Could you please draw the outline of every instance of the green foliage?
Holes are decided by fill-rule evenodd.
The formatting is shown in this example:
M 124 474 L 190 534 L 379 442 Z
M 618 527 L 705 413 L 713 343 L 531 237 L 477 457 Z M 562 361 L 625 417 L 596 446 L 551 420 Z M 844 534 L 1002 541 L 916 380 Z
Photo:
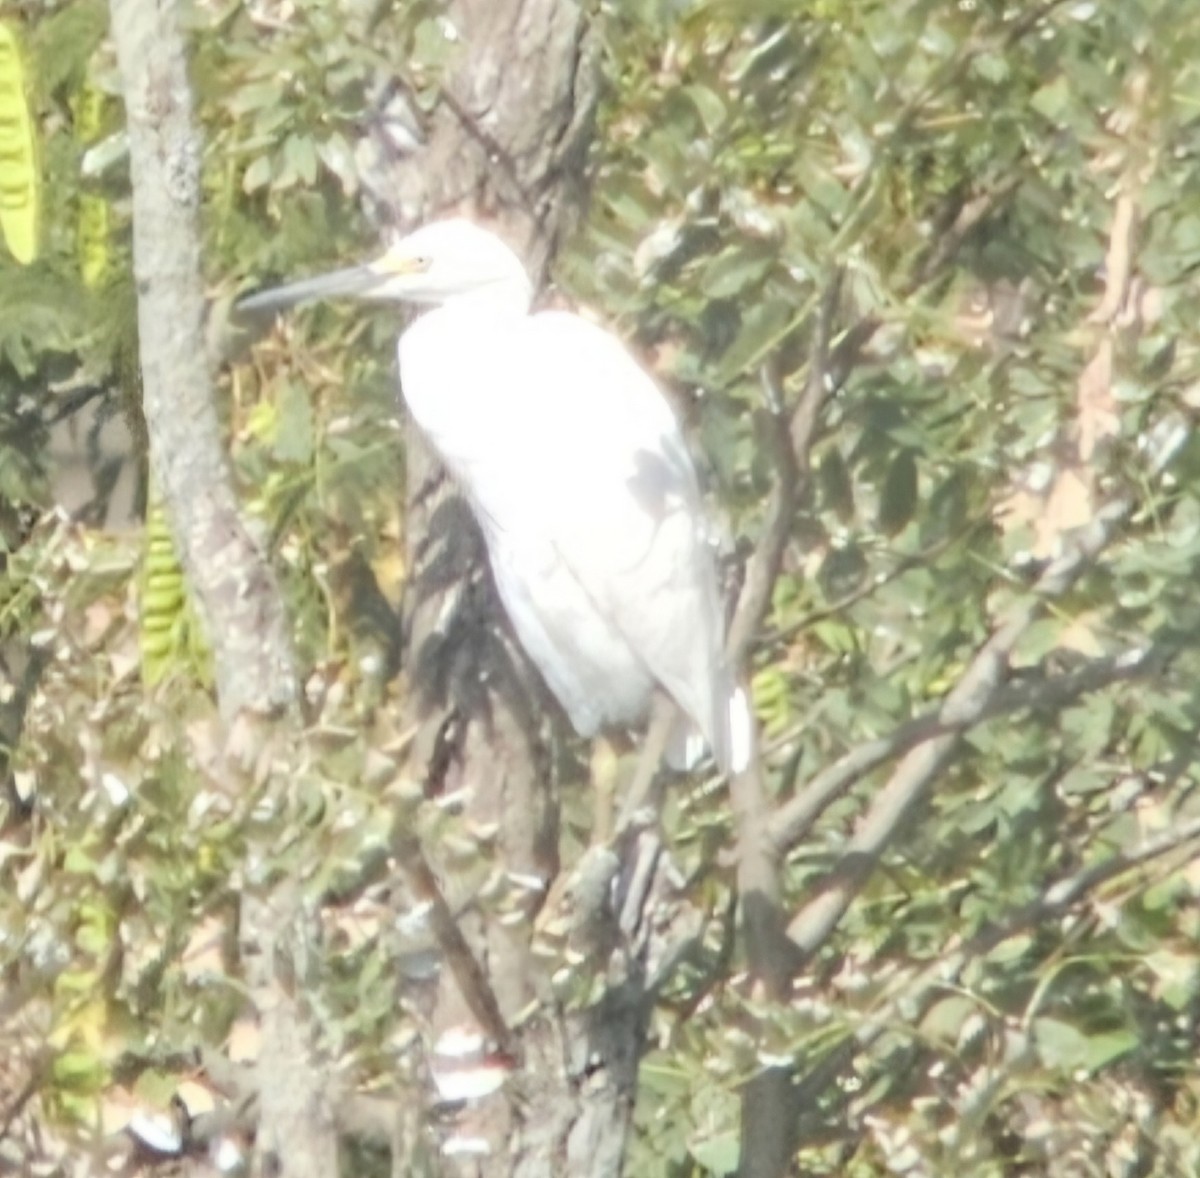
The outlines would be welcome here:
M 370 722 L 395 658 L 402 474 L 395 427 L 394 324 L 364 324 L 329 314 L 260 349 L 254 369 L 224 374 L 228 426 L 239 482 L 289 588 L 312 700 L 329 727 L 313 739 L 320 756 L 297 767 L 295 812 L 257 814 L 258 796 L 223 780 L 206 661 L 161 508 L 151 503 L 145 535 L 101 537 L 47 517 L 6 561 L 0 604 L 0 668 L 6 708 L 12 688 L 10 655 L 33 636 L 40 673 L 11 762 L 16 791 L 4 806 L 5 948 L 0 962 L 29 1040 L 6 1028 L 4 1088 L 12 1093 L 38 1074 L 28 1157 L 74 1157 L 83 1137 L 120 1126 L 134 1108 L 164 1106 L 180 1076 L 161 1060 L 201 1044 L 220 1045 L 237 1025 L 245 995 L 228 968 L 235 888 L 243 887 L 247 837 L 267 821 L 280 850 L 271 872 L 318 868 L 313 897 L 347 884 L 382 839 L 378 791 L 397 771 L 385 748 L 403 746 Z M 0 495 L 44 501 L 55 458 L 44 453 L 45 423 L 69 397 L 51 386 L 101 385 L 139 429 L 136 318 L 126 181 L 112 162 L 81 175 L 84 159 L 121 158 L 110 137 L 120 129 L 112 62 L 102 44 L 107 5 L 74 3 L 40 10 L 30 29 L 47 177 L 46 252 L 23 270 L 0 259 L 0 446 Z M 214 273 L 243 276 L 317 264 L 314 241 L 354 252 L 362 230 L 335 182 L 269 207 L 242 198 L 241 166 L 228 145 L 240 132 L 224 102 L 243 81 L 212 28 L 197 35 L 224 63 L 200 97 L 211 135 L 206 179 L 214 213 L 206 226 Z M 412 1065 L 394 1017 L 398 946 L 359 930 L 380 924 L 378 906 L 362 900 L 353 911 L 330 912 L 330 938 L 345 955 L 324 974 L 329 1034 L 338 1054 L 394 1081 Z M 228 44 L 243 63 L 255 64 L 255 28 L 243 23 Z
M 36 257 L 38 242 L 40 190 L 33 132 L 25 88 L 21 53 L 12 29 L 0 23 L 0 230 L 13 257 L 21 264 L 28 265 Z
M 674 389 L 741 550 L 759 536 L 774 483 L 769 395 L 792 407 L 826 356 L 827 399 L 806 457 L 809 473 L 752 668 L 772 800 L 781 805 L 836 759 L 937 706 L 1064 536 L 1071 503 L 1056 471 L 1095 476 L 1086 507 L 1131 494 L 1136 507 L 1106 554 L 1023 635 L 1012 662 L 1019 690 L 1150 644 L 1165 652 L 1155 675 L 1107 682 L 1070 702 L 999 714 L 975 727 L 781 1009 L 754 991 L 729 921 L 731 820 L 722 790 L 674 788 L 663 812 L 669 843 L 708 922 L 655 1012 L 627 1172 L 684 1176 L 734 1172 L 743 1085 L 772 1065 L 820 1078 L 800 1115 L 801 1166 L 813 1174 L 1198 1172 L 1200 983 L 1194 844 L 1109 877 L 1070 904 L 1029 906 L 1195 817 L 1200 447 L 1189 431 L 1199 388 L 1193 275 L 1200 253 L 1200 17 L 1165 1 L 1047 6 L 626 1 L 604 11 L 609 95 L 597 144 L 591 218 L 557 271 L 562 286 L 609 317 Z M 115 541 L 46 519 L 5 567 L 0 640 L 34 637 L 49 658 L 17 749 L 3 845 L 2 966 L 52 1057 L 43 1106 L 59 1118 L 92 1125 L 133 1071 L 169 1092 L 168 1050 L 224 1041 L 243 997 L 221 954 L 232 892 L 244 886 L 246 835 L 270 830 L 280 851 L 263 873 L 296 872 L 335 945 L 312 996 L 329 1052 L 363 1083 L 409 1077 L 418 1018 L 395 999 L 429 946 L 382 934 L 389 910 L 363 881 L 388 837 L 380 791 L 396 790 L 405 736 L 389 729 L 387 673 L 395 657 L 403 473 L 393 377 L 394 318 L 318 308 L 297 315 L 221 378 L 238 485 L 287 587 L 314 720 L 283 813 L 215 775 L 212 705 L 201 673 L 172 637 L 186 615 L 178 570 L 158 531 Z M 218 305 L 245 281 L 303 273 L 374 248 L 354 209 L 363 118 L 391 101 L 385 71 L 418 107 L 433 95 L 449 44 L 433 4 L 379 5 L 360 26 L 327 0 L 298 0 L 286 20 L 240 2 L 196 8 L 195 73 L 206 134 L 206 258 Z M 118 128 L 101 2 L 47 5 L 27 29 L 45 181 L 44 253 L 28 268 L 0 258 L 0 495 L 39 495 L 43 460 L 26 412 L 78 374 L 137 396 L 125 183 L 115 167 L 82 177 L 82 160 Z M 785 860 L 785 906 L 797 911 L 825 878 L 889 770 L 885 765 L 838 798 Z M 432 846 L 479 891 L 495 847 L 405 797 Z M 1138 207 L 1131 290 L 1111 329 L 1094 317 L 1120 254 L 1110 244 L 1121 195 Z M 1111 376 L 1089 402 L 1083 375 L 1110 344 Z M 1149 455 L 1173 431 L 1183 439 L 1164 477 Z M 1084 431 L 1100 434 L 1085 462 L 1068 461 Z
M 1089 320 L 1100 299 L 1117 195 L 1126 191 L 1142 209 L 1133 264 L 1161 310 L 1121 334 L 1113 354 L 1114 437 L 1091 458 L 1108 497 L 1126 490 L 1139 500 L 1133 524 L 1066 602 L 1025 635 L 1014 660 L 1027 684 L 1092 658 L 1156 642 L 1175 653 L 1166 674 L 1090 694 L 1073 706 L 999 718 L 973 730 L 931 799 L 815 962 L 790 1014 L 744 1010 L 745 996 L 720 983 L 685 1023 L 663 1014 L 659 1052 L 647 1060 L 631 1173 L 728 1173 L 739 1087 L 769 1055 L 810 1074 L 877 1017 L 894 1028 L 845 1062 L 801 1122 L 811 1172 L 1059 1172 L 1056 1159 L 1143 1158 L 1147 1174 L 1190 1171 L 1199 1078 L 1184 1046 L 1195 1036 L 1200 960 L 1192 948 L 1196 878 L 1171 857 L 1115 884 L 1061 920 L 1002 942 L 941 995 L 927 990 L 923 970 L 1069 876 L 1194 815 L 1196 509 L 1190 439 L 1162 481 L 1146 462 L 1147 439 L 1188 428 L 1197 374 L 1191 278 L 1197 171 L 1200 21 L 1167 4 L 1047 6 L 694 4 L 612 4 L 607 51 L 614 88 L 604 119 L 592 217 L 559 277 L 635 337 L 675 388 L 712 463 L 712 483 L 738 534 L 754 538 L 774 472 L 753 417 L 765 407 L 759 368 L 769 358 L 786 404 L 794 404 L 812 373 L 818 324 L 836 270 L 844 270 L 831 348 L 865 320 L 871 330 L 837 380 L 811 449 L 812 484 L 794 524 L 791 555 L 755 658 L 754 694 L 783 797 L 837 757 L 931 707 L 955 682 L 1008 603 L 1027 593 L 1031 551 L 1063 502 L 1015 503 L 1026 478 L 1052 472 L 1072 431 L 1091 427 L 1080 384 L 1100 336 Z M 875 774 L 834 807 L 788 862 L 786 908 L 802 906 L 884 777 Z M 1179 971 L 1172 1003 L 1145 958 L 1162 937 Z M 761 1018 L 774 1028 L 757 1062 L 737 1030 Z M 1149 933 L 1146 899 L 1163 894 Z
M 18 26 L 26 67 L 29 131 L 37 146 L 35 162 L 40 216 L 38 257 L 27 267 L 0 255 L 0 449 L 0 493 L 7 498 L 46 502 L 45 426 L 63 412 L 77 386 L 108 387 L 116 380 L 118 342 L 108 334 L 109 312 L 122 301 L 110 299 L 97 264 L 99 250 L 108 252 L 113 267 L 128 272 L 127 248 L 109 239 L 109 209 L 96 181 L 80 179 L 83 152 L 100 133 L 114 130 L 112 106 L 103 101 L 88 70 L 106 29 L 107 7 L 99 0 L 81 0 L 75 3 L 38 6 L 35 19 Z M 22 216 L 32 216 L 32 203 L 22 205 Z
M 47 1051 L 48 1070 L 39 1090 L 40 1115 L 84 1132 L 149 1104 L 150 1080 L 164 1101 L 181 1078 L 158 1062 L 200 1044 L 219 1045 L 235 1030 L 245 1002 L 242 983 L 227 968 L 238 889 L 259 882 L 245 879 L 248 841 L 267 824 L 278 852 L 265 873 L 296 872 L 316 902 L 356 886 L 366 863 L 385 844 L 391 818 L 379 792 L 396 778 L 397 734 L 372 722 L 366 694 L 331 671 L 324 720 L 311 734 L 310 754 L 295 761 L 292 796 L 282 812 L 267 805 L 259 790 L 233 787 L 219 760 L 223 745 L 208 693 L 177 656 L 167 661 L 172 674 L 145 690 L 147 619 L 132 608 L 129 589 L 141 581 L 144 595 L 164 588 L 149 581 L 162 557 L 139 577 L 142 537 L 107 539 L 44 522 L 9 561 L 9 582 L 21 589 L 2 603 L 0 638 L 31 632 L 47 660 L 12 766 L 16 791 L 7 806 L 5 856 L 7 886 L 0 912 L 5 971 L 21 1021 L 39 1027 L 36 1055 Z M 376 935 L 384 910 L 368 896 L 327 908 L 328 937 L 339 953 L 322 972 L 320 1002 L 333 1050 L 394 1082 L 412 1067 L 396 1023 L 395 980 L 426 947 Z M 5 1041 L 14 1061 L 20 1060 L 13 1021 Z M 130 1106 L 131 1076 L 143 1095 Z M 16 797 L 26 798 L 29 813 L 13 811 Z
M 173 671 L 184 673 L 207 685 L 211 685 L 207 648 L 198 631 L 198 621 L 188 604 L 186 583 L 163 507 L 157 498 L 152 498 L 148 507 L 144 536 L 144 550 L 139 590 L 139 641 L 142 677 L 147 687 L 153 687 Z

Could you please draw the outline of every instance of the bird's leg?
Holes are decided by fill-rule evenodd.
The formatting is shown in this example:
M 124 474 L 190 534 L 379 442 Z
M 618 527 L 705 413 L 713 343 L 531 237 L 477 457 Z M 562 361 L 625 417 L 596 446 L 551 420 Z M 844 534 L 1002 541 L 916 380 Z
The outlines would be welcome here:
M 588 848 L 572 866 L 557 876 L 535 921 L 535 954 L 561 957 L 569 950 L 586 976 L 594 967 L 602 974 L 611 951 L 615 926 L 612 897 L 613 887 L 621 865 L 612 845 L 616 796 L 615 789 L 619 764 L 618 748 L 609 737 L 600 734 L 592 743 L 589 769 L 594 803 L 593 826 Z M 589 983 L 585 976 L 580 976 L 585 989 Z
M 657 799 L 654 789 L 678 715 L 677 706 L 667 696 L 656 692 L 646 736 L 635 772 L 624 797 L 617 826 L 618 835 L 624 833 L 636 820 L 639 811 Z
M 614 744 L 603 734 L 594 739 L 590 761 L 590 773 L 594 799 L 593 827 L 591 837 L 591 846 L 605 846 L 613 838 L 616 797 L 616 786 L 619 757 Z

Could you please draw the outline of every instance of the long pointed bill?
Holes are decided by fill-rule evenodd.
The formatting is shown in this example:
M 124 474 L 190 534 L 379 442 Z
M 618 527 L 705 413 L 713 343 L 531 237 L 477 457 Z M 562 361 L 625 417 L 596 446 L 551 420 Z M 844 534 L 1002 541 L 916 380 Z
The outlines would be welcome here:
M 238 300 L 235 307 L 238 311 L 261 312 L 286 309 L 305 302 L 334 297 L 362 297 L 368 295 L 390 276 L 387 272 L 370 265 L 361 265 L 302 280 L 246 296 Z

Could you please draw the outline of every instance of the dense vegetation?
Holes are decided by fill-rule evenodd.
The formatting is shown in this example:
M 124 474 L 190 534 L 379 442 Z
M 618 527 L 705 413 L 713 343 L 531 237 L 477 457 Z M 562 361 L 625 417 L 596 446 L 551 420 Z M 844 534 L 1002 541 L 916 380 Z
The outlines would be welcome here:
M 708 924 L 662 995 L 645 1061 L 629 1173 L 726 1174 L 737 1167 L 739 1089 L 760 1068 L 786 1060 L 806 1087 L 798 1173 L 1181 1174 L 1200 1172 L 1200 808 L 1197 803 L 1200 451 L 1190 429 L 1200 398 L 1195 271 L 1200 259 L 1200 12 L 1162 0 L 1030 4 L 610 2 L 601 14 L 607 80 L 588 221 L 557 262 L 555 297 L 585 304 L 624 334 L 679 398 L 727 533 L 731 586 L 791 483 L 786 550 L 751 664 L 791 930 L 807 957 L 790 1005 L 772 1006 L 748 983 L 730 912 L 730 807 L 711 782 L 674 785 L 663 817 L 670 845 Z M 400 1001 L 418 946 L 386 933 L 387 882 L 376 879 L 383 788 L 418 806 L 397 772 L 403 459 L 393 381 L 394 313 L 315 308 L 251 345 L 226 320 L 237 287 L 363 257 L 375 249 L 364 125 L 382 121 L 403 141 L 406 104 L 430 100 L 455 39 L 430 4 L 208 3 L 195 6 L 194 69 L 206 135 L 206 247 L 228 436 L 242 495 L 286 581 L 313 729 L 288 811 L 268 813 L 210 773 L 217 737 L 205 649 L 149 487 L 148 527 L 97 529 L 50 511 L 61 480 L 56 420 L 86 403 L 92 428 L 124 422 L 126 465 L 140 452 L 127 186 L 105 5 L 51 0 L 0 9 L 22 46 L 40 171 L 41 237 L 36 260 L 0 259 L 0 637 L 5 675 L 0 755 L 10 779 L 0 845 L 0 943 L 5 1009 L 0 1052 L 0 1159 L 80 1157 L 80 1142 L 146 1108 L 165 1107 L 188 1051 L 245 1035 L 243 996 L 226 944 L 249 830 L 276 823 L 279 871 L 301 870 L 330 936 L 316 996 L 328 1047 L 360 1084 L 416 1083 L 420 1006 Z M 930 776 L 905 794 L 896 777 L 948 698 L 968 711 Z M 485 854 L 432 805 L 417 821 L 448 873 L 477 873 Z M 966 696 L 998 634 L 1012 637 L 1009 680 L 971 713 Z M 833 871 L 850 872 L 852 902 L 828 928 L 817 910 Z M 563 857 L 578 855 L 588 804 L 568 780 Z M 893 836 L 879 857 L 857 844 L 877 823 Z M 884 787 L 903 803 L 892 819 L 870 808 Z M 789 470 L 778 437 L 803 441 L 799 469 Z M 864 853 L 872 870 L 856 877 L 845 850 Z

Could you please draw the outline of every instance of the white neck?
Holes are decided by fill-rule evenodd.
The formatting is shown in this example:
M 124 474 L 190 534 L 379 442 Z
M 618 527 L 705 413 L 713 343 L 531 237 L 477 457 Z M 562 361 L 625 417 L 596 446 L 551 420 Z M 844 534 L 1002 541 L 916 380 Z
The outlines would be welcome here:
M 527 306 L 510 292 L 501 298 L 494 287 L 446 299 L 417 317 L 401 336 L 398 349 L 402 391 L 410 413 L 449 466 L 462 478 L 462 462 L 470 460 L 462 445 L 464 428 L 471 437 L 490 437 L 490 427 L 484 424 L 505 411 L 503 400 L 495 395 L 496 370 L 508 362 L 509 346 L 520 338 L 522 325 L 527 321 Z
M 485 312 L 490 314 L 523 316 L 528 314 L 532 298 L 532 290 L 522 274 L 442 295 L 435 303 L 439 310 Z

